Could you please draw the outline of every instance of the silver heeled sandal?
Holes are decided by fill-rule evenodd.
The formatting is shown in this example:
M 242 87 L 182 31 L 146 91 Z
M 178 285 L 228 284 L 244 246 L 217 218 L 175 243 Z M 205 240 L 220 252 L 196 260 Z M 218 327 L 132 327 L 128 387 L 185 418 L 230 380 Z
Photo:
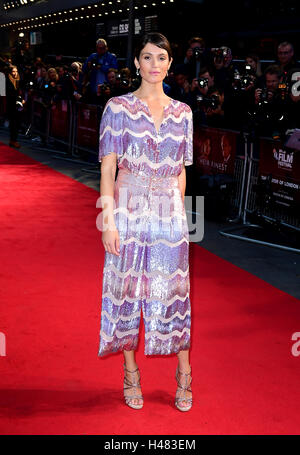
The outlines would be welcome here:
M 123 387 L 124 393 L 124 397 L 126 404 L 130 407 L 134 409 L 140 409 L 143 407 L 143 403 L 139 404 L 135 404 L 131 402 L 132 400 L 136 399 L 140 399 L 144 400 L 142 394 L 129 395 L 125 396 L 125 390 L 126 390 L 133 387 L 139 387 L 141 386 L 140 381 L 140 375 L 139 368 L 133 371 L 131 371 L 127 369 L 125 364 L 124 363 L 124 368 L 127 372 L 132 373 L 138 372 L 138 379 L 136 383 L 132 382 L 131 383 L 125 375 L 124 378 L 124 389 Z M 125 387 L 126 384 L 129 387 Z
M 186 391 L 192 392 L 191 388 L 192 376 L 190 383 L 187 387 L 187 384 L 188 378 L 186 378 L 185 384 L 183 387 L 179 381 L 179 374 L 186 376 L 191 376 L 191 371 L 190 369 L 190 373 L 184 373 L 180 372 L 177 364 L 175 379 L 176 377 L 177 383 L 177 387 L 175 399 L 175 405 L 179 410 L 184 411 L 188 411 L 191 409 L 192 405 L 192 397 L 188 398 L 186 396 Z M 190 403 L 190 405 L 188 406 L 180 406 L 180 402 L 184 402 L 183 401 Z M 181 391 L 179 389 L 185 390 L 184 391 L 184 395 L 185 396 L 181 397 L 179 395 Z

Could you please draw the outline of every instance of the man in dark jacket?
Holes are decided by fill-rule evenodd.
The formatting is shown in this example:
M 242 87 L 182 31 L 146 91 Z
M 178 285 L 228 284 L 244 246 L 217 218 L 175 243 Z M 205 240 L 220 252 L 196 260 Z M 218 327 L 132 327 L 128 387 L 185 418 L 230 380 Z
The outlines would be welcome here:
M 97 93 L 98 85 L 108 81 L 107 77 L 107 73 L 110 68 L 118 69 L 118 65 L 116 55 L 108 51 L 106 40 L 99 38 L 96 43 L 96 53 L 92 53 L 87 59 L 84 64 L 82 69 L 85 77 L 85 85 L 89 84 L 90 90 L 90 94 L 96 97 Z

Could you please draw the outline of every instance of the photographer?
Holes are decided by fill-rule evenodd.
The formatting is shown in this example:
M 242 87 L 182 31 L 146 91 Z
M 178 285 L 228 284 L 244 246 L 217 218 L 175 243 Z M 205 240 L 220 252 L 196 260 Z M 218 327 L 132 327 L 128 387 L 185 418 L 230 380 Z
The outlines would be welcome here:
M 98 84 L 97 91 L 97 96 L 96 101 L 94 101 L 97 105 L 101 105 L 104 106 L 109 99 L 113 96 L 112 93 L 112 89 L 109 83 L 107 82 L 105 82 L 101 84 Z
M 99 84 L 107 83 L 107 73 L 110 68 L 118 69 L 118 65 L 116 55 L 112 53 L 108 52 L 107 42 L 103 39 L 98 39 L 96 42 L 96 53 L 92 53 L 87 59 L 83 66 L 84 77 L 85 91 L 86 96 L 96 99 Z
M 278 59 L 276 63 L 280 68 L 281 72 L 288 72 L 293 69 L 297 67 L 297 64 L 294 55 L 294 46 L 290 43 L 286 41 L 279 44 L 277 50 L 277 59 Z
M 120 73 L 114 68 L 110 68 L 107 73 L 107 77 L 108 83 L 110 86 L 112 96 L 118 96 L 120 91 L 119 87 L 120 85 L 119 80 L 120 82 Z
M 132 78 L 131 70 L 127 67 L 123 67 L 120 71 L 116 73 L 115 81 L 115 85 L 113 87 L 110 83 L 111 93 L 115 93 L 120 95 L 125 94 L 129 91 L 133 91 L 134 90 L 140 85 L 140 81 L 136 78 Z
M 257 88 L 255 91 L 255 104 L 258 105 L 262 100 L 271 101 L 278 92 L 279 85 L 280 79 L 282 74 L 280 68 L 276 65 L 270 65 L 265 71 L 264 76 L 264 80 L 263 87 Z
M 194 78 L 198 75 L 200 70 L 204 67 L 207 67 L 211 62 L 211 54 L 210 49 L 207 48 L 204 39 L 200 37 L 194 37 L 188 41 L 188 47 L 186 54 L 183 63 L 185 65 L 185 69 L 184 73 L 188 76 L 187 77 L 190 84 Z
M 232 83 L 234 75 L 235 69 L 234 65 L 232 63 L 232 54 L 231 49 L 225 46 L 218 48 L 212 48 L 211 50 L 214 56 L 213 59 L 214 73 L 214 77 L 215 85 L 220 89 L 225 92 L 225 95 L 231 92 Z
M 197 95 L 197 102 L 198 108 L 195 113 L 198 120 L 202 124 L 207 126 L 223 128 L 223 127 L 227 127 L 226 123 L 226 119 L 224 113 L 224 90 L 220 89 L 213 88 L 208 90 L 206 95 Z
M 35 87 L 38 92 L 43 88 L 47 80 L 47 68 L 44 66 L 40 66 L 42 67 L 37 68 L 36 72 L 36 76 Z
M 57 92 L 57 83 L 59 78 L 57 72 L 55 68 L 49 68 L 47 72 L 47 75 L 40 87 L 40 93 L 42 97 L 42 99 L 45 105 L 49 107 L 53 102 Z
M 190 89 L 190 85 L 188 81 L 188 78 L 186 66 L 182 64 L 179 64 L 175 66 L 173 74 L 174 74 L 174 78 L 172 82 L 170 91 L 168 92 L 169 96 L 180 101 L 187 103 L 192 109 L 192 99 Z
M 282 134 L 288 126 L 288 109 L 289 103 L 286 88 L 281 86 L 282 76 L 280 68 L 276 65 L 271 65 L 265 70 L 264 77 L 264 85 L 255 90 L 254 101 L 254 108 L 252 109 L 252 113 L 257 129 L 258 134 L 276 137 L 280 134 Z
M 20 77 L 16 66 L 11 66 L 8 70 L 8 74 L 6 74 L 6 114 L 9 120 L 10 135 L 10 139 L 9 144 L 11 147 L 20 148 L 20 145 L 17 141 L 17 139 L 20 121 L 20 113 L 23 109 L 23 106 L 25 102 L 22 98 L 21 94 L 20 85 Z
M 203 67 L 198 74 L 198 78 L 193 78 L 190 89 L 190 97 L 191 101 L 190 105 L 193 111 L 197 109 L 197 96 L 202 95 L 207 96 L 209 91 L 212 91 L 214 84 L 214 72 L 212 68 L 207 67 Z
M 81 100 L 83 95 L 82 90 L 82 82 L 83 76 L 81 62 L 73 62 L 70 67 L 70 71 L 66 68 L 64 68 L 63 75 L 61 70 L 61 75 L 57 83 L 57 92 L 55 96 L 55 100 L 73 100 L 77 101 Z
M 226 118 L 228 122 L 228 127 L 239 130 L 244 127 L 245 121 L 247 124 L 247 115 L 249 108 L 253 103 L 253 102 L 258 81 L 256 74 L 257 68 L 255 64 L 249 65 L 249 59 L 246 58 L 245 62 L 238 71 L 237 67 L 234 71 L 231 90 L 226 93 L 224 107 L 226 114 Z

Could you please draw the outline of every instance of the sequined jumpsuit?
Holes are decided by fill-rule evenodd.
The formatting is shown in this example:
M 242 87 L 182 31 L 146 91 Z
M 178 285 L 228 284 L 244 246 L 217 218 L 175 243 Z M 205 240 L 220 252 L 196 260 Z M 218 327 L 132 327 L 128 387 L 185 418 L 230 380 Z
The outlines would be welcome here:
M 143 352 L 147 355 L 176 353 L 190 348 L 191 317 L 189 267 L 189 235 L 185 209 L 181 196 L 178 177 L 184 166 L 193 164 L 193 120 L 191 108 L 185 103 L 172 99 L 164 109 L 163 119 L 158 132 L 147 104 L 131 92 L 126 94 L 110 98 L 105 106 L 100 123 L 99 154 L 100 163 L 103 156 L 113 153 L 117 154 L 118 173 L 114 188 L 114 218 L 120 237 L 120 256 L 105 252 L 103 273 L 100 341 L 98 356 L 124 350 L 136 350 L 137 346 L 141 314 L 142 310 L 145 333 L 145 348 Z

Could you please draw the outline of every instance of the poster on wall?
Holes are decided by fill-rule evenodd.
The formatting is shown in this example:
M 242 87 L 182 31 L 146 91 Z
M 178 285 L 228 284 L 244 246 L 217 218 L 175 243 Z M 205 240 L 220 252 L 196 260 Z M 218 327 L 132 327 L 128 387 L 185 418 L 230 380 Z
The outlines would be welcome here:
M 223 174 L 221 173 L 229 174 L 233 174 L 234 170 L 234 163 L 237 146 L 237 139 L 238 133 L 232 131 L 203 127 L 201 125 L 194 128 L 194 153 L 196 169 L 202 175 Z

